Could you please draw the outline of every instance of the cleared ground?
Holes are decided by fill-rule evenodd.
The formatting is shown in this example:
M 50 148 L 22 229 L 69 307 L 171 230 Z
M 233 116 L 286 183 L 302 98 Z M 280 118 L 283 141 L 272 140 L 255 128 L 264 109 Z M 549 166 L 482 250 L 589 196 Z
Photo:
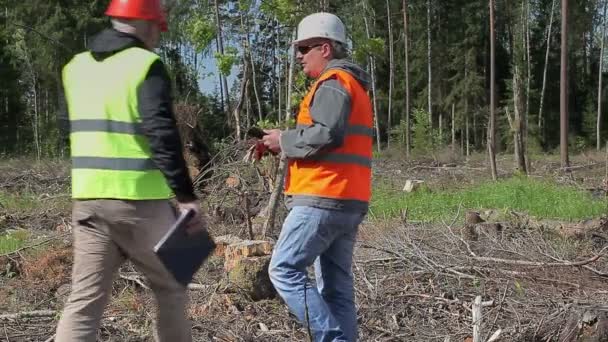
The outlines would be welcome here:
M 526 178 L 513 174 L 512 156 L 499 156 L 498 163 L 501 180 L 495 185 L 489 178 L 482 154 L 468 160 L 460 159 L 402 161 L 396 152 L 377 158 L 374 164 L 374 201 L 369 218 L 361 228 L 354 265 L 361 341 L 470 341 L 473 331 L 472 304 L 478 295 L 484 303 L 479 324 L 484 342 L 500 329 L 500 341 L 608 341 L 606 313 L 608 265 L 605 255 L 608 238 L 605 155 L 587 154 L 574 157 L 571 169 L 561 170 L 555 156 L 533 156 L 530 176 Z M 27 160 L 13 160 L 0 163 L 0 341 L 45 341 L 51 336 L 68 289 L 71 264 L 71 240 L 69 218 L 69 165 L 62 162 L 35 163 Z M 192 291 L 189 312 L 194 324 L 193 333 L 197 341 L 305 341 L 307 336 L 278 299 L 255 302 L 231 285 L 224 272 L 222 258 L 211 258 L 197 276 L 198 289 Z M 265 204 L 268 172 L 265 165 L 258 167 L 220 160 L 205 189 L 213 221 L 212 230 L 217 235 L 229 233 L 248 238 L 247 220 L 240 216 L 239 195 L 251 196 L 251 214 Z M 154 305 L 150 292 L 129 263 L 120 270 L 99 336 L 99 341 L 149 341 Z M 464 218 L 473 209 L 486 223 L 466 226 Z M 407 179 L 422 184 L 412 193 L 402 192 Z M 239 186 L 230 188 L 225 185 L 228 177 L 239 180 Z

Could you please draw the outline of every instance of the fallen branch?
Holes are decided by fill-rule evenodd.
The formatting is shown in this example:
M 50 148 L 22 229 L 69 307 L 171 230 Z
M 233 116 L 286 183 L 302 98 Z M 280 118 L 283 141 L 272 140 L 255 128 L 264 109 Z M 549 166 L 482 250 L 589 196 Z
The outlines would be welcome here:
M 64 234 L 49 238 L 38 243 L 30 245 L 24 246 L 14 251 L 3 254 L 0 255 L 0 258 L 5 257 L 10 257 L 15 255 L 27 249 L 38 247 L 42 245 L 46 244 L 52 241 L 57 240 L 64 237 L 68 235 L 68 233 Z
M 473 333 L 473 342 L 482 342 L 481 337 L 481 331 L 482 309 L 482 300 L 481 296 L 477 296 L 474 301 L 472 308 Z
M 134 275 L 121 274 L 118 276 L 122 279 L 127 280 L 133 282 L 137 284 L 143 288 L 147 290 L 150 290 L 150 287 L 145 284 L 141 278 L 140 276 Z
M 561 170 L 564 171 L 570 171 L 575 170 L 588 168 L 592 168 L 596 166 L 601 165 L 601 163 L 590 163 L 592 164 L 580 165 L 576 166 L 562 167 Z
M 214 287 L 213 285 L 209 285 L 197 284 L 192 283 L 188 285 L 188 289 L 194 291 L 205 291 L 210 289 Z
M 514 265 L 522 266 L 537 267 L 573 267 L 584 266 L 594 262 L 601 258 L 608 249 L 608 246 L 605 246 L 599 253 L 592 257 L 588 259 L 574 262 L 572 261 L 554 262 L 550 263 L 544 262 L 534 262 L 522 260 L 513 260 L 490 257 L 470 257 L 474 260 Z
M 483 168 L 477 168 L 461 166 L 456 165 L 452 166 L 439 166 L 435 167 L 431 166 L 425 166 L 419 165 L 421 166 L 415 166 L 408 169 L 411 170 L 421 169 L 434 170 L 463 170 L 480 171 L 484 171 L 487 169 Z
M 28 318 L 42 318 L 53 317 L 56 315 L 56 311 L 48 310 L 36 310 L 38 311 L 20 312 L 21 313 L 6 314 L 0 315 L 0 321 L 5 320 L 14 320 Z
M 502 329 L 498 329 L 487 341 L 488 342 L 493 342 L 498 341 L 502 332 Z

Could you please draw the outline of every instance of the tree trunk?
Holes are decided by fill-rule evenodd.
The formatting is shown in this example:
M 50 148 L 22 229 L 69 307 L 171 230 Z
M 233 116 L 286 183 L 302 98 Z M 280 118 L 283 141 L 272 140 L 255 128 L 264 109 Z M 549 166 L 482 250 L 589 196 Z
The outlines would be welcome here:
M 32 69 L 33 77 L 33 111 L 34 115 L 33 130 L 35 147 L 36 153 L 37 161 L 40 161 L 41 157 L 41 150 L 39 129 L 40 125 L 39 121 L 38 94 L 38 81 L 34 71 Z
M 451 138 L 452 152 L 454 156 L 456 153 L 456 149 L 455 122 L 455 105 L 453 102 L 452 106 L 451 117 Z
M 470 118 L 468 104 L 468 84 L 469 83 L 465 82 L 464 103 L 465 130 L 465 134 L 466 136 L 465 140 L 466 144 L 466 157 L 470 157 L 470 134 L 469 129 L 470 131 L 469 118 Z M 468 57 L 465 52 L 464 74 L 465 80 L 468 78 Z
M 245 55 L 248 56 L 252 74 L 251 81 L 252 79 L 252 86 L 254 91 L 258 112 L 258 117 L 260 121 L 263 120 L 263 113 L 259 95 L 258 93 L 256 79 L 256 72 L 254 60 L 253 55 L 253 49 L 251 49 L 251 44 L 249 38 L 249 26 L 245 26 L 244 16 L 244 12 L 243 14 L 241 10 L 240 17 L 242 31 L 245 33 L 244 45 Z
M 406 154 L 406 158 L 409 159 L 411 150 L 410 142 L 411 140 L 410 135 L 411 131 L 410 127 L 410 99 L 409 76 L 409 43 L 408 20 L 408 0 L 403 0 L 404 31 L 405 65 L 405 110 L 406 130 L 405 134 Z
M 442 145 L 443 143 L 443 112 L 441 111 L 439 111 L 438 118 L 438 123 L 439 135 L 441 142 Z
M 527 145 L 528 136 L 529 118 L 530 113 L 530 109 L 531 75 L 531 63 L 530 40 L 530 29 L 529 25 L 530 17 L 530 0 L 526 0 L 525 32 L 526 38 L 525 36 L 526 59 L 527 63 L 526 84 L 526 96 L 525 109 L 524 116 L 525 114 L 524 129 L 524 141 Z
M 488 149 L 491 172 L 493 180 L 497 180 L 497 174 L 495 150 L 495 127 L 496 123 L 495 112 L 495 31 L 494 4 L 494 0 L 490 0 L 489 4 L 490 8 L 490 81 L 490 115 L 488 129 Z
M 601 45 L 599 62 L 598 79 L 598 85 L 597 108 L 596 135 L 596 147 L 597 151 L 601 151 L 601 129 L 602 107 L 602 97 L 603 65 L 605 43 L 606 27 L 606 13 L 607 9 L 608 1 L 605 0 L 604 5 L 602 21 L 603 19 L 603 26 L 601 40 Z
M 267 219 L 263 226 L 263 236 L 266 237 L 271 233 L 274 227 L 275 218 L 280 196 L 283 190 L 283 186 L 287 165 L 287 160 L 283 155 L 280 160 L 279 166 L 276 174 L 275 185 L 267 207 Z M 293 83 L 295 63 L 295 50 L 292 50 L 290 54 L 289 67 L 288 83 L 285 116 L 285 128 L 287 128 L 290 116 Z M 295 40 L 297 35 L 297 29 L 294 29 L 292 40 Z
M 568 46 L 567 42 L 568 34 L 568 0 L 562 0 L 562 21 L 561 44 L 561 55 L 560 100 L 560 146 L 561 166 L 564 168 L 569 166 L 568 145 L 568 128 L 569 124 L 568 105 L 568 58 Z
M 374 115 L 374 119 L 375 123 L 377 151 L 379 152 L 381 151 L 380 128 L 378 113 L 377 108 L 376 85 L 375 64 L 375 59 L 372 55 L 369 58 L 372 87 L 372 94 Z M 368 20 L 366 16 L 364 16 L 364 20 L 366 29 L 367 38 L 371 40 L 371 36 L 369 28 Z
M 522 96 L 523 84 L 520 70 L 517 64 L 514 65 L 513 80 L 514 112 L 514 118 L 511 118 L 507 108 L 506 110 L 514 140 L 514 152 L 518 170 L 527 175 L 527 167 L 525 156 L 524 133 L 524 124 L 525 126 L 523 115 L 524 115 L 525 105 Z
M 233 114 L 235 122 L 236 130 L 236 135 L 240 141 L 241 133 L 240 129 L 241 125 L 240 117 L 240 113 L 244 103 L 245 103 L 250 75 L 248 69 L 249 63 L 247 55 L 243 55 L 242 61 L 243 69 L 243 76 L 241 84 L 240 91 L 239 99 L 236 105 L 233 109 Z
M 552 0 L 552 4 L 549 24 L 547 32 L 545 60 L 543 75 L 543 80 L 540 100 L 540 104 L 538 116 L 538 124 L 539 132 L 542 137 L 544 143 L 544 131 L 545 133 L 543 122 L 543 108 L 544 100 L 546 85 L 548 64 L 550 48 L 551 34 L 554 15 L 554 11 L 555 5 L 556 0 Z
M 278 105 L 277 118 L 280 127 L 282 120 L 282 59 L 280 53 L 276 55 L 278 60 L 277 67 L 277 73 L 278 95 Z M 276 28 L 277 26 L 276 35 L 276 46 L 280 46 L 280 32 L 278 22 L 275 17 L 275 23 L 277 23 Z
M 387 141 L 387 147 L 390 147 L 390 134 L 392 126 L 392 95 L 394 84 L 394 62 L 393 39 L 392 26 L 390 6 L 389 0 L 386 0 L 387 11 L 388 23 L 389 47 L 389 81 L 388 104 L 387 129 L 389 133 Z
M 432 127 L 432 60 L 431 62 L 432 57 L 432 53 L 431 48 L 432 48 L 431 41 L 431 0 L 427 0 L 427 58 L 428 86 L 427 84 L 428 92 L 427 96 L 428 104 L 428 110 L 430 127 Z
M 214 0 L 215 13 L 217 34 L 217 43 L 218 51 L 222 56 L 224 53 L 223 39 L 222 32 L 222 27 L 220 17 L 218 0 Z M 224 74 L 220 76 L 222 82 L 221 86 L 223 87 L 223 93 L 225 94 L 224 105 L 224 110 L 227 115 L 230 113 L 230 99 L 228 86 L 227 82 L 227 78 Z M 240 129 L 237 125 L 236 129 L 237 133 L 237 140 L 240 140 Z

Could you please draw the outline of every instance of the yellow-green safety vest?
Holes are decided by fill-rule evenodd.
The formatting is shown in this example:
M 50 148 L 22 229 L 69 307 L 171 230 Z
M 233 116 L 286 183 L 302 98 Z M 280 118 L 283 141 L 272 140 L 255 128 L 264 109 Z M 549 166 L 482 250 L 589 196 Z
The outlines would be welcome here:
M 134 47 L 122 51 L 101 61 L 96 61 L 89 51 L 77 55 L 63 68 L 63 81 L 70 122 L 70 140 L 72 163 L 72 197 L 76 199 L 118 199 L 135 200 L 166 199 L 171 197 L 172 193 L 164 177 L 151 158 L 151 152 L 148 140 L 142 133 L 142 122 L 138 107 L 138 88 L 143 82 L 152 64 L 159 59 L 159 56 L 145 49 Z

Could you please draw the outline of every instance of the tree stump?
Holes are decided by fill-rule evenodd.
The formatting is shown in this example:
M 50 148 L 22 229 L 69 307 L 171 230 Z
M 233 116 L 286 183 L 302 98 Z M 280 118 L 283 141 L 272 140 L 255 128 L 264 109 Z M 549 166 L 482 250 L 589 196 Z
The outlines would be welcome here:
M 461 231 L 462 238 L 466 241 L 478 241 L 478 234 L 475 227 L 478 224 L 484 222 L 481 218 L 479 213 L 474 211 L 468 211 L 465 215 L 465 224 Z
M 213 238 L 216 244 L 216 247 L 214 251 L 214 256 L 224 257 L 226 249 L 229 245 L 238 243 L 242 241 L 243 240 L 238 237 L 233 235 L 224 235 Z
M 273 298 L 275 295 L 275 291 L 268 274 L 268 269 L 271 257 L 269 256 L 260 256 L 256 257 L 247 257 L 241 258 L 235 261 L 233 266 L 227 275 L 231 285 L 248 295 L 254 301 Z
M 271 255 L 273 247 L 272 242 L 261 240 L 246 240 L 228 245 L 225 249 L 225 260 L 224 267 L 227 272 L 230 272 L 235 266 L 240 259 L 252 257 L 258 257 Z
M 572 314 L 560 334 L 559 341 L 566 342 L 599 342 L 608 341 L 608 313 L 601 311 L 590 310 L 583 312 L 577 312 Z

